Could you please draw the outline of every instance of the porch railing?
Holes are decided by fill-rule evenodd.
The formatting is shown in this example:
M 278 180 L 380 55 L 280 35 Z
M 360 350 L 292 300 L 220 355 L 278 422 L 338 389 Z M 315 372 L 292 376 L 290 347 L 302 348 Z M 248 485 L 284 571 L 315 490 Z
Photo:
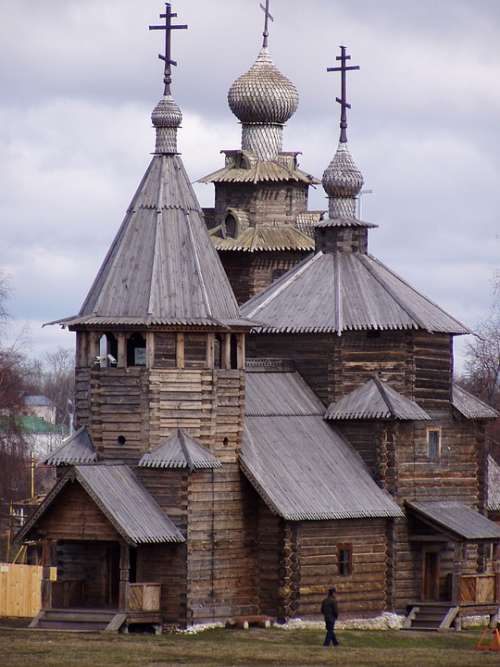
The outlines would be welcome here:
M 459 604 L 495 604 L 498 600 L 498 582 L 499 575 L 493 573 L 491 574 L 484 574 L 464 575 L 460 576 L 459 587 Z

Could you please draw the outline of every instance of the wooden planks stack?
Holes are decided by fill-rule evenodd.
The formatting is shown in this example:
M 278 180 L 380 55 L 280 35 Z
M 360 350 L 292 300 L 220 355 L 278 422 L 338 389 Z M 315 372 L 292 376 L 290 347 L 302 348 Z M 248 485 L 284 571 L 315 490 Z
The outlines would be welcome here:
M 39 612 L 41 607 L 41 584 L 43 567 L 17 564 L 0 564 L 0 617 L 13 617 L 28 618 L 36 616 Z

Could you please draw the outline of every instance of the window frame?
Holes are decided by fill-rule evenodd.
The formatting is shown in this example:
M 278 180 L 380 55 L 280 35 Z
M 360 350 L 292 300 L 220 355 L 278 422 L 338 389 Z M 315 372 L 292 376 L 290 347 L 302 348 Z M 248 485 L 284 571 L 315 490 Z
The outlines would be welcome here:
M 353 575 L 353 543 L 339 543 L 336 548 L 337 554 L 337 572 L 338 576 L 344 578 L 349 577 Z M 347 554 L 347 559 L 343 558 L 342 554 Z
M 441 456 L 442 446 L 442 431 L 441 427 L 427 427 L 426 432 L 426 448 L 427 458 L 432 461 L 436 461 L 440 460 Z M 430 433 L 438 433 L 437 451 L 435 455 L 431 454 L 430 445 Z

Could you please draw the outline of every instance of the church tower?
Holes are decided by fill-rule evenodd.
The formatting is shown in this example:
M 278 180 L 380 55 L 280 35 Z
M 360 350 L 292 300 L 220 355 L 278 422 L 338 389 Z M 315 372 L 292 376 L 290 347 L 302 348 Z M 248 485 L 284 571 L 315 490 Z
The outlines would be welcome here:
M 97 466 L 124 464 L 138 475 L 141 481 L 186 539 L 175 554 L 137 552 L 134 576 L 161 581 L 167 620 L 188 623 L 227 617 L 249 602 L 253 585 L 237 568 L 241 553 L 246 553 L 239 458 L 243 428 L 244 398 L 245 336 L 251 324 L 242 318 L 233 291 L 206 228 L 202 212 L 178 151 L 177 138 L 183 115 L 171 92 L 170 34 L 175 27 L 170 5 L 166 4 L 166 24 L 152 28 L 166 30 L 165 77 L 165 92 L 151 114 L 156 134 L 155 152 L 116 236 L 78 315 L 57 322 L 77 334 L 76 391 L 77 446 L 96 449 L 89 459 Z M 81 462 L 61 453 L 53 464 L 65 466 Z M 227 580 L 235 582 L 228 590 Z
M 224 168 L 201 179 L 203 183 L 215 183 L 215 209 L 204 209 L 206 221 L 239 303 L 243 303 L 269 285 L 314 249 L 312 223 L 320 219 L 320 212 L 308 212 L 308 197 L 309 187 L 320 182 L 299 168 L 297 152 L 284 152 L 283 147 L 284 126 L 297 110 L 299 99 L 297 88 L 274 64 L 268 49 L 270 12 L 267 0 L 262 48 L 253 66 L 233 83 L 228 94 L 229 107 L 242 125 L 241 149 L 224 151 L 226 158 Z

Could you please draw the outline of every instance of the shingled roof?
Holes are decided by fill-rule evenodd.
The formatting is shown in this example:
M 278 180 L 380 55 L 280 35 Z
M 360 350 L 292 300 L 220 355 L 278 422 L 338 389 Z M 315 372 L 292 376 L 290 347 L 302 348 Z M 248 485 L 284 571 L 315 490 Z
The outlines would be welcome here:
M 157 136 L 155 153 L 134 197 L 117 234 L 78 315 L 55 322 L 66 326 L 110 324 L 145 325 L 244 326 L 233 291 L 206 229 L 203 213 L 177 150 L 177 131 L 182 119 L 182 112 L 167 92 L 154 109 L 152 117 Z
M 97 461 L 97 453 L 90 434 L 84 425 L 63 441 L 62 445 L 44 459 L 42 463 L 46 465 L 55 466 L 71 465 L 93 463 Z
M 250 227 L 244 231 L 235 238 L 221 238 L 213 235 L 212 238 L 216 250 L 221 251 L 236 251 L 250 253 L 265 251 L 276 251 L 297 250 L 306 252 L 310 252 L 314 250 L 314 242 L 312 238 L 291 225 L 269 226 Z
M 419 420 L 430 420 L 431 418 L 418 404 L 399 393 L 388 384 L 378 378 L 374 377 L 338 401 L 330 405 L 325 414 L 325 420 L 357 420 L 370 419 L 414 421 Z
M 200 179 L 199 183 L 249 183 L 253 184 L 271 182 L 297 182 L 307 184 L 317 184 L 321 181 L 297 168 L 291 168 L 277 161 L 273 161 L 253 160 L 247 167 L 235 166 L 234 163 L 230 163 L 223 168 L 216 171 Z
M 184 542 L 185 538 L 172 521 L 163 511 L 127 465 L 121 464 L 76 465 L 58 482 L 31 516 L 16 537 L 18 543 L 25 539 L 67 484 L 75 481 L 80 484 L 123 538 L 131 545 L 177 542 Z
M 243 472 L 272 511 L 290 521 L 402 516 L 401 510 L 389 495 L 377 486 L 361 458 L 338 431 L 323 421 L 324 407 L 297 372 L 247 372 L 246 424 L 240 462 Z
M 154 450 L 143 455 L 139 463 L 139 467 L 151 468 L 174 469 L 213 469 L 222 467 L 221 462 L 206 448 L 182 429 L 176 429 L 169 437 Z
M 256 319 L 264 324 L 258 331 L 265 333 L 305 333 L 336 332 L 340 335 L 347 330 L 405 330 L 414 329 L 455 334 L 471 333 L 466 327 L 417 291 L 373 256 L 357 252 L 350 253 L 340 252 L 325 253 L 321 251 L 305 259 L 293 269 L 245 304 L 242 308 L 243 316 Z
M 489 405 L 485 403 L 475 396 L 471 394 L 457 384 L 453 384 L 452 391 L 452 405 L 461 415 L 467 419 L 496 419 L 500 416 L 499 412 Z
M 478 541 L 485 540 L 500 541 L 500 526 L 483 515 L 462 503 L 457 501 L 428 501 L 424 502 L 405 502 L 408 509 L 421 518 L 431 524 L 438 530 L 442 529 L 446 533 L 450 533 L 462 540 L 469 541 Z

